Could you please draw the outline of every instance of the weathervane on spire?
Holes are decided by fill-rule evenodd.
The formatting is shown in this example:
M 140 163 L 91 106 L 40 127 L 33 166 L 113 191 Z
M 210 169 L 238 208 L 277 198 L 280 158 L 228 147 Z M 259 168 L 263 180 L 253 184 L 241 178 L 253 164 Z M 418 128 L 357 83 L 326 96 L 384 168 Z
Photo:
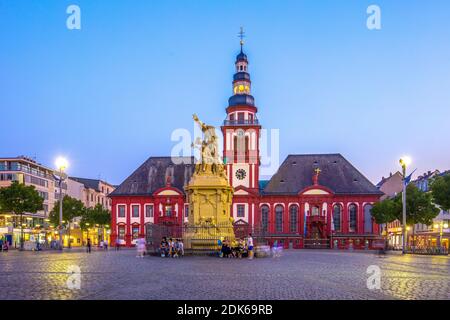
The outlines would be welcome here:
M 243 38 L 245 37 L 245 33 L 243 27 L 240 27 L 240 31 L 238 35 L 238 36 L 240 39 L 241 53 L 243 48 L 244 42 Z

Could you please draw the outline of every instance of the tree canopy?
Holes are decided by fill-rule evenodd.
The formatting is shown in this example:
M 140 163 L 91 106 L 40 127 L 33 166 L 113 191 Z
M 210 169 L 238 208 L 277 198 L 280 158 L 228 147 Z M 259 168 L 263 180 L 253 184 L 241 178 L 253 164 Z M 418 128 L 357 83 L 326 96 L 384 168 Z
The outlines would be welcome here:
M 12 181 L 14 182 L 8 187 L 2 188 L 0 190 L 0 210 L 3 212 L 9 212 L 15 214 L 21 215 L 25 213 L 35 213 L 40 210 L 43 210 L 43 199 L 36 190 L 34 186 L 28 186 L 20 183 L 16 181 Z
M 439 213 L 439 209 L 432 203 L 432 195 L 421 191 L 412 183 L 407 186 L 406 195 L 406 223 L 409 225 L 414 225 L 420 223 L 427 225 L 431 225 L 434 219 Z M 388 223 L 397 219 L 402 221 L 402 195 L 401 193 L 392 198 L 387 199 L 375 204 L 372 210 L 372 215 L 377 223 Z
M 440 210 L 435 206 L 433 202 L 431 193 L 423 192 L 417 188 L 417 186 L 413 184 L 409 184 L 407 188 L 406 197 L 406 208 L 407 214 L 406 216 L 407 224 L 412 225 L 419 223 L 427 225 L 431 225 L 434 218 L 438 215 Z M 402 214 L 401 211 L 398 215 L 399 220 L 401 220 Z M 396 200 L 401 202 L 401 193 Z
M 435 178 L 430 187 L 434 203 L 439 206 L 443 210 L 450 210 L 450 174 L 446 174 L 446 175 Z
M 79 200 L 71 197 L 66 194 L 63 199 L 63 214 L 64 226 L 69 223 L 73 221 L 74 218 L 82 216 L 86 210 L 84 203 Z M 56 226 L 59 225 L 59 214 L 60 202 L 58 201 L 50 213 L 49 218 L 51 223 Z
M 374 204 L 371 212 L 374 219 L 377 224 L 386 224 L 392 222 L 397 219 L 398 212 L 401 211 L 401 205 L 399 209 L 398 206 L 402 204 L 389 198 L 382 201 L 378 202 Z
M 94 226 L 98 224 L 99 226 L 103 227 L 110 224 L 111 222 L 111 214 L 109 210 L 103 208 L 102 204 L 97 204 L 96 206 L 92 208 L 88 208 L 84 213 L 80 224 L 81 228 L 84 229 L 88 226 L 87 223 L 90 226 Z

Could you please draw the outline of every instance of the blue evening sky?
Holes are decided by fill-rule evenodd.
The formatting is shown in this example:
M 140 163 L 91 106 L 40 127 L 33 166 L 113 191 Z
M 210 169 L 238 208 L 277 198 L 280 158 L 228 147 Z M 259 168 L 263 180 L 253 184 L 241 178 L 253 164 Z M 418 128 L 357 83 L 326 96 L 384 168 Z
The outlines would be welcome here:
M 280 128 L 280 160 L 290 153 L 341 153 L 375 183 L 383 176 L 398 169 L 398 159 L 403 153 L 411 156 L 419 173 L 434 169 L 450 169 L 450 1 L 312 0 L 306 1 L 260 0 L 133 1 L 115 0 L 48 0 L 32 1 L 0 0 L 0 156 L 28 155 L 51 167 L 56 156 L 62 154 L 70 158 L 70 175 L 105 179 L 113 183 L 120 183 L 149 156 L 169 155 L 174 144 L 170 138 L 173 130 L 179 128 L 193 129 L 191 114 L 195 112 L 208 123 L 219 126 L 225 117 L 225 108 L 230 95 L 235 56 L 239 50 L 238 28 L 243 25 L 247 33 L 245 49 L 249 57 L 253 88 L 261 122 L 264 128 Z M 382 30 L 372 32 L 366 28 L 366 9 L 371 4 L 380 5 L 382 12 Z M 66 9 L 72 3 L 81 7 L 81 30 L 68 30 Z

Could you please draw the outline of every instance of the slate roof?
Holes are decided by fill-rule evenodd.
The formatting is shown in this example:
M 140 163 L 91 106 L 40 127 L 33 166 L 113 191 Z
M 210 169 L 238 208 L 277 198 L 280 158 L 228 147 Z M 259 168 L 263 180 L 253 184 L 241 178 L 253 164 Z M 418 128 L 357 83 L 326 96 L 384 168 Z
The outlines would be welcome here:
M 75 177 L 68 177 L 71 179 L 83 184 L 86 188 L 95 189 L 93 190 L 99 191 L 99 186 L 100 180 L 96 179 L 92 179 Z
M 314 173 L 314 169 L 320 168 L 321 172 L 319 176 L 319 184 L 330 189 L 336 194 L 367 194 L 380 195 L 384 194 L 380 191 L 348 161 L 340 154 L 314 154 L 306 155 L 289 155 L 282 164 L 276 173 L 262 191 L 262 195 L 276 195 L 283 194 L 290 195 L 297 194 L 305 188 L 313 184 L 312 180 Z
M 150 157 L 111 193 L 110 196 L 145 195 L 149 195 L 161 188 L 166 186 L 167 177 L 171 175 L 171 185 L 176 188 L 184 192 L 184 187 L 189 181 L 194 171 L 195 166 L 194 157 L 180 157 L 174 158 L 176 164 L 173 162 L 171 157 Z

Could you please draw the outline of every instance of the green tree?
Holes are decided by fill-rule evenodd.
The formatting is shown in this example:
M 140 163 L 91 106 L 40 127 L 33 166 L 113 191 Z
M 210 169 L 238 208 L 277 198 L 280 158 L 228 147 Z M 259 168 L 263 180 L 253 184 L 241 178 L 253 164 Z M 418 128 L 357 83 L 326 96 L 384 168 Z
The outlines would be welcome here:
M 394 199 L 388 198 L 384 200 L 379 202 L 378 202 L 373 205 L 372 211 L 372 215 L 374 219 L 377 224 L 386 224 L 392 222 L 397 219 L 397 215 L 399 210 L 401 210 L 401 206 L 399 209 L 399 203 Z
M 81 201 L 77 199 L 71 197 L 66 194 L 63 199 L 63 221 L 62 226 L 65 227 L 69 224 L 73 222 L 74 218 L 83 216 L 86 209 Z M 59 214 L 60 202 L 58 201 L 55 205 L 50 213 L 49 217 L 50 223 L 55 226 L 59 226 Z
M 1 210 L 5 212 L 9 212 L 15 215 L 19 215 L 20 219 L 21 232 L 20 243 L 20 249 L 23 250 L 24 243 L 23 224 L 23 214 L 28 212 L 29 213 L 35 213 L 40 210 L 43 210 L 43 199 L 36 190 L 34 186 L 27 186 L 16 181 L 14 181 L 9 187 L 1 188 L 0 191 L 0 206 Z
M 416 185 L 411 183 L 407 186 L 406 195 L 406 221 L 407 225 L 412 225 L 412 234 L 414 240 L 415 232 L 415 224 L 422 223 L 420 224 L 431 225 L 434 218 L 438 215 L 440 210 L 435 206 L 433 202 L 431 193 L 422 192 Z M 400 193 L 395 197 L 395 201 L 400 204 L 399 209 L 397 213 L 397 219 L 402 221 L 402 197 Z
M 62 227 L 69 229 L 69 248 L 71 247 L 70 236 L 70 225 L 75 218 L 83 216 L 86 209 L 83 203 L 79 200 L 71 197 L 66 194 L 63 199 L 63 205 L 62 203 L 63 213 L 63 218 Z M 55 226 L 59 226 L 59 214 L 60 202 L 58 201 L 50 213 L 49 217 L 50 223 Z
M 108 210 L 103 208 L 102 204 L 98 204 L 92 208 L 88 208 L 84 213 L 80 222 L 80 226 L 84 231 L 88 226 L 92 227 L 97 225 L 101 228 L 105 228 L 105 226 L 111 225 L 111 212 Z
M 433 180 L 430 187 L 433 200 L 435 204 L 439 206 L 443 210 L 450 210 L 450 173 L 443 176 L 439 176 Z
M 431 193 L 422 192 L 417 186 L 413 184 L 409 184 L 407 187 L 406 198 L 406 209 L 407 213 L 406 217 L 407 223 L 414 226 L 415 224 L 419 223 L 427 225 L 431 225 L 434 218 L 438 215 L 440 210 L 435 206 L 433 202 Z M 396 196 L 396 200 L 401 204 L 401 194 Z M 401 221 L 402 215 L 401 210 L 398 214 L 397 218 Z
M 401 211 L 401 207 L 397 200 L 390 198 L 385 199 L 385 200 L 378 202 L 374 204 L 371 212 L 372 216 L 377 224 L 384 225 L 385 229 L 385 233 L 387 236 L 387 229 L 388 223 L 395 221 L 397 217 L 399 210 Z M 387 246 L 387 240 L 384 245 Z
M 439 210 L 433 203 L 431 194 L 423 192 L 417 188 L 417 186 L 411 183 L 407 186 L 406 195 L 406 221 L 407 225 L 412 225 L 412 234 L 414 239 L 415 231 L 415 225 L 419 223 L 427 225 L 431 225 L 435 217 L 439 214 Z M 400 193 L 393 198 L 384 200 L 375 204 L 372 210 L 372 215 L 377 223 L 388 223 L 397 220 L 402 221 L 402 194 Z

